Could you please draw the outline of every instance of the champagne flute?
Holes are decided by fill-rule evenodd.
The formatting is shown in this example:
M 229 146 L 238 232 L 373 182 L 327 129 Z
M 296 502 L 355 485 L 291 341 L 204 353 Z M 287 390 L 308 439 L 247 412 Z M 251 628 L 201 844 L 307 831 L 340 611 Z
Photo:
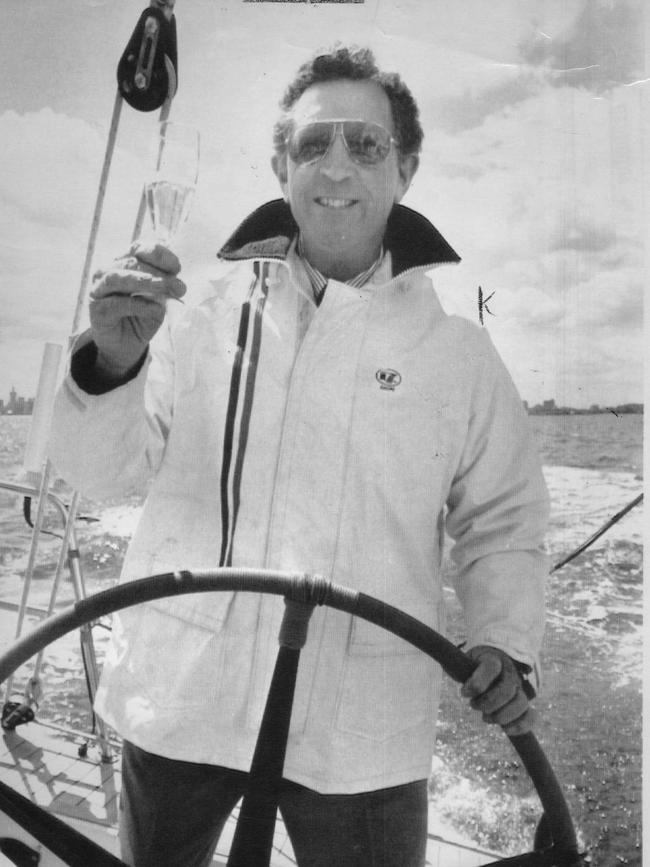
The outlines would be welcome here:
M 168 121 L 162 121 L 159 126 L 159 131 L 155 144 L 155 170 L 145 182 L 145 197 L 147 208 L 151 221 L 155 240 L 168 247 L 188 216 L 198 177 L 199 155 L 199 133 L 194 127 Z

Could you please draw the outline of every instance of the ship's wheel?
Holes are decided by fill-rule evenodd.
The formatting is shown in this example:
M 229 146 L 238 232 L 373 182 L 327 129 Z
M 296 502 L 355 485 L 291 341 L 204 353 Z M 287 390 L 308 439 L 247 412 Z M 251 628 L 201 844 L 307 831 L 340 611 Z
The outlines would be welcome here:
M 326 605 L 371 622 L 397 635 L 437 661 L 451 678 L 462 684 L 471 674 L 477 664 L 434 630 L 405 613 L 366 594 L 337 585 L 320 577 L 276 571 L 223 568 L 214 570 L 167 573 L 129 582 L 81 600 L 65 611 L 45 621 L 0 656 L 0 682 L 4 681 L 21 665 L 53 641 L 87 623 L 132 605 L 187 593 L 226 591 L 267 593 L 284 596 L 286 607 L 279 638 L 280 647 L 249 776 L 249 788 L 244 798 L 227 867 L 269 867 L 277 805 L 278 788 L 281 781 L 300 651 L 306 640 L 309 617 L 315 605 Z M 537 791 L 543 811 L 534 844 L 535 851 L 495 861 L 489 866 L 531 867 L 581 867 L 586 863 L 578 848 L 572 821 L 560 785 L 534 733 L 509 737 Z M 0 807 L 30 823 L 29 832 L 71 867 L 115 867 L 122 862 L 53 816 L 27 801 L 4 784 L 0 784 Z M 39 836 L 41 825 L 45 830 L 46 841 Z M 43 814 L 39 823 L 33 811 Z

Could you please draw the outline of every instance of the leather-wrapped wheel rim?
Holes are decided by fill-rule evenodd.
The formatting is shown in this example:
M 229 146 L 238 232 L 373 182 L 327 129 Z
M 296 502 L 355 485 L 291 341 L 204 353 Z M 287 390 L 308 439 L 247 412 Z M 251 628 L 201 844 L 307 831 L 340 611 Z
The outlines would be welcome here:
M 335 584 L 323 578 L 281 571 L 222 568 L 212 570 L 182 571 L 166 573 L 124 583 L 81 600 L 61 613 L 44 621 L 0 656 L 0 682 L 4 681 L 21 665 L 53 641 L 89 622 L 140 603 L 183 594 L 220 591 L 267 593 L 314 605 L 325 605 L 364 619 L 381 627 L 404 639 L 437 661 L 449 676 L 459 683 L 464 682 L 475 668 L 475 663 L 439 633 L 407 614 L 368 595 Z M 506 865 L 581 865 L 584 859 L 578 852 L 575 833 L 567 805 L 554 773 L 535 735 L 531 732 L 509 737 L 532 781 L 543 807 L 545 828 L 552 838 L 552 845 L 542 851 L 501 859 L 493 864 Z

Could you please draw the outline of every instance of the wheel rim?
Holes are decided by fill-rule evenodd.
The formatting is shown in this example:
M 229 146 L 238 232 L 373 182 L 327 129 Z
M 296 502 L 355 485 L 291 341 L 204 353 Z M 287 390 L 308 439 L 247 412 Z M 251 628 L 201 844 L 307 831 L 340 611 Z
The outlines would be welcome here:
M 55 640 L 89 622 L 132 606 L 172 596 L 204 592 L 229 591 L 273 594 L 313 605 L 325 605 L 361 618 L 389 631 L 413 645 L 439 663 L 449 676 L 462 684 L 471 674 L 477 664 L 435 630 L 396 608 L 365 594 L 333 583 L 317 576 L 285 571 L 222 568 L 212 570 L 182 571 L 160 574 L 124 583 L 81 600 L 59 614 L 44 621 L 0 656 L 0 682 L 5 681 L 18 667 Z M 542 804 L 546 825 L 552 832 L 553 846 L 541 853 L 529 854 L 493 863 L 515 865 L 521 857 L 521 864 L 580 864 L 583 860 L 578 853 L 575 833 L 566 802 L 551 766 L 534 734 L 530 732 L 524 735 L 508 736 L 532 781 Z

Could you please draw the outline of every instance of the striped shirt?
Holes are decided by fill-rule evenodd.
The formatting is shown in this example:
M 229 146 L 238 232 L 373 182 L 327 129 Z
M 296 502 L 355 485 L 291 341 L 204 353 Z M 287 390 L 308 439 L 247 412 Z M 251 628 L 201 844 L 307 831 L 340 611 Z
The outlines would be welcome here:
M 305 255 L 301 237 L 299 235 L 297 246 L 297 252 L 304 266 L 310 281 L 316 305 L 320 305 L 324 295 L 328 280 L 324 275 L 309 262 Z M 384 249 L 382 245 L 377 259 L 373 262 L 369 268 L 361 272 L 353 278 L 349 280 L 343 281 L 348 285 L 359 288 L 369 281 L 381 264 L 384 257 Z

